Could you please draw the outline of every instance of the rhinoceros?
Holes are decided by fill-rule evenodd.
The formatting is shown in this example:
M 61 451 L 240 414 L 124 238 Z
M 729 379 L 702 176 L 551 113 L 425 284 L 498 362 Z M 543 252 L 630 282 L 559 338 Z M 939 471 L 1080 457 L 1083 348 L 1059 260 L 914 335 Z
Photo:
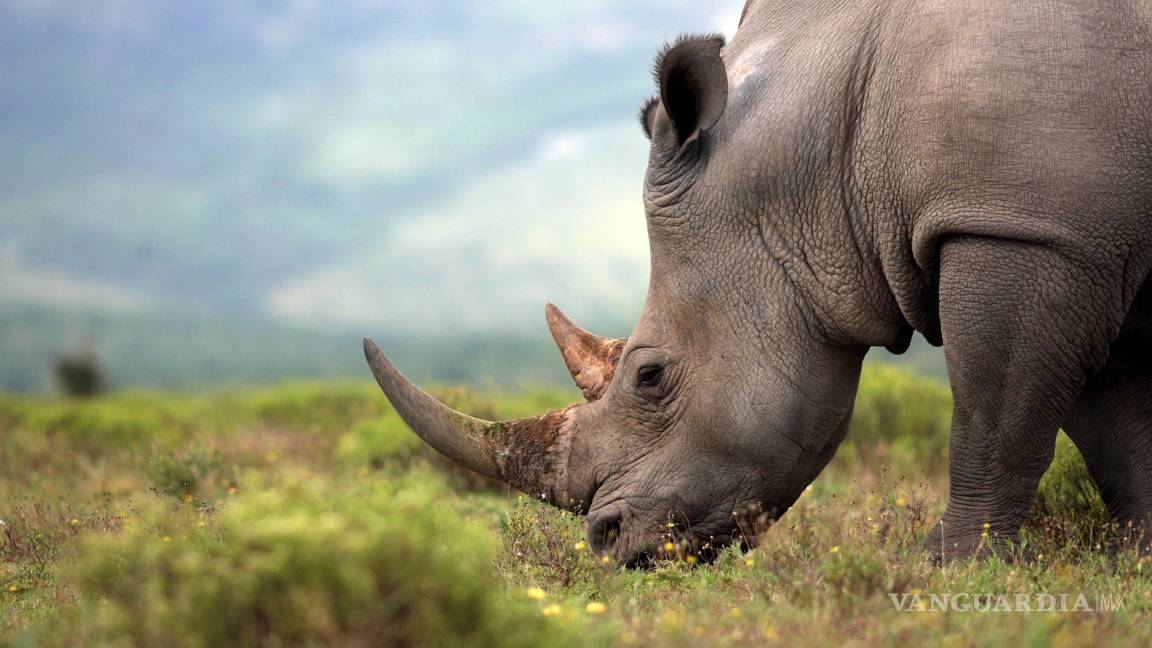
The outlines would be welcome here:
M 846 434 L 863 359 L 870 346 L 903 352 L 915 331 L 944 350 L 954 399 L 947 506 L 925 541 L 927 551 L 947 557 L 972 555 L 986 529 L 996 538 L 1015 538 L 1063 428 L 1079 448 L 1114 520 L 1152 531 L 1152 3 L 1142 1 L 1066 2 L 946 1 L 787 2 L 750 0 L 730 43 L 716 35 L 682 36 L 658 55 L 654 68 L 658 93 L 639 113 L 651 147 L 643 194 L 651 256 L 649 291 L 639 321 L 627 339 L 606 339 L 581 330 L 550 304 L 545 313 L 555 341 L 586 402 L 528 419 L 488 422 L 453 411 L 407 381 L 369 339 L 364 350 L 379 385 L 412 430 L 445 456 L 548 502 L 586 515 L 591 546 L 628 564 L 649 552 L 667 523 L 716 545 L 739 535 L 733 513 L 753 504 L 781 516 L 828 463 Z

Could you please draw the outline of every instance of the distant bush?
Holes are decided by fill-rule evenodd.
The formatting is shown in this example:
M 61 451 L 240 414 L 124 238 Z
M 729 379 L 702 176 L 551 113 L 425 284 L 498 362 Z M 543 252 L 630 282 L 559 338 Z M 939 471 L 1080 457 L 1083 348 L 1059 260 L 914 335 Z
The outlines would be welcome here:
M 237 414 L 237 418 L 253 418 L 263 423 L 289 429 L 324 432 L 345 429 L 358 421 L 377 416 L 391 409 L 376 385 L 366 381 L 361 383 L 287 383 L 263 389 L 251 389 L 218 398 L 220 406 Z
M 952 401 L 950 391 L 946 385 L 934 379 L 927 379 L 913 372 L 889 366 L 868 364 L 863 369 L 847 442 L 866 453 L 885 444 L 925 461 L 924 470 L 934 470 L 946 461 L 951 417 Z
M 443 456 L 422 441 L 394 412 L 383 417 L 360 422 L 339 438 L 335 446 L 334 455 L 338 463 L 394 472 L 410 469 L 419 462 L 426 462 L 440 469 L 455 486 L 472 490 L 503 490 L 508 489 L 503 483 L 476 473 Z
M 496 645 L 509 646 L 572 645 L 576 639 L 520 603 L 492 596 L 498 589 L 490 570 L 494 544 L 491 535 L 440 503 L 446 496 L 433 474 L 415 473 L 398 483 L 368 488 L 323 492 L 305 485 L 245 496 L 221 510 L 216 525 L 195 527 L 173 523 L 171 512 L 157 513 L 119 535 L 91 538 L 83 547 L 74 575 L 75 586 L 89 607 L 57 634 L 62 643 L 110 642 L 152 646 L 357 645 Z
M 98 357 L 92 352 L 83 352 L 62 355 L 57 360 L 54 367 L 56 379 L 59 387 L 65 395 L 73 397 L 91 397 L 103 392 L 106 387 L 106 382 L 103 369 Z
M 356 425 L 337 442 L 335 452 L 337 461 L 379 468 L 389 465 L 408 466 L 413 458 L 423 453 L 426 446 L 404 423 L 398 416 L 392 415 L 362 422 Z
M 485 406 L 492 411 L 492 418 L 504 419 L 538 415 L 544 412 L 563 408 L 575 402 L 583 402 L 583 398 L 574 387 L 570 389 L 540 388 L 527 388 L 504 394 L 497 398 L 490 394 L 484 401 L 478 403 L 476 398 L 469 399 L 461 398 L 460 403 L 452 405 L 461 411 L 483 418 L 486 414 Z M 451 400 L 444 400 L 451 404 Z
M 26 400 L 0 392 L 0 431 L 5 430 L 9 430 L 14 427 L 23 417 L 30 408 Z
M 17 427 L 20 434 L 26 437 L 42 437 L 57 444 L 55 451 L 59 452 L 65 449 L 88 456 L 99 456 L 131 450 L 137 450 L 159 439 L 172 439 L 177 433 L 157 412 L 125 406 L 110 400 L 100 399 L 80 402 L 57 402 L 31 408 L 22 416 Z

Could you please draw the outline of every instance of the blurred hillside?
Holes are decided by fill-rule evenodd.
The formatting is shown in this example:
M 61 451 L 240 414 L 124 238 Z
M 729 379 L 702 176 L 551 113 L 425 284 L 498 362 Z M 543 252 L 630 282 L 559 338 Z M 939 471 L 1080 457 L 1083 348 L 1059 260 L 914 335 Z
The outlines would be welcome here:
M 360 332 L 314 330 L 253 319 L 198 316 L 190 313 L 165 313 L 130 315 L 84 311 L 56 310 L 25 306 L 0 310 L 0 391 L 27 392 L 53 389 L 53 364 L 60 355 L 80 351 L 95 351 L 112 387 L 203 387 L 219 384 L 267 384 L 291 377 L 348 377 L 371 380 L 362 355 Z M 570 380 L 541 316 L 537 335 L 489 332 L 443 336 L 416 333 L 372 335 L 408 376 L 419 382 L 464 383 L 481 386 L 570 385 Z M 904 356 L 893 356 L 882 349 L 873 349 L 868 360 L 908 366 L 935 377 L 945 377 L 942 354 L 918 338 Z M 626 336 L 628 328 L 620 327 L 608 334 Z

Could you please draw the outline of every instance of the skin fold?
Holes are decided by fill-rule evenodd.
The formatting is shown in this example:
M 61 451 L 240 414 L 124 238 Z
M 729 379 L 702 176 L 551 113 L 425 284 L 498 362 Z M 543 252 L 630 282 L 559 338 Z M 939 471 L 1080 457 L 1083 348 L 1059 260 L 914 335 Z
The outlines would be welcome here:
M 589 402 L 524 423 L 494 423 L 503 447 L 470 444 L 465 465 L 497 466 L 557 505 L 586 513 L 592 547 L 627 563 L 649 551 L 668 524 L 716 545 L 737 537 L 734 512 L 754 505 L 774 516 L 782 515 L 831 458 L 847 429 L 863 356 L 874 345 L 902 352 L 915 331 L 944 348 L 955 400 L 950 449 L 950 488 L 947 509 L 924 543 L 929 552 L 945 559 L 973 553 L 987 524 L 996 538 L 1014 538 L 1053 455 L 1056 432 L 1063 425 L 1079 447 L 1115 519 L 1152 532 L 1152 90 L 1152 2 L 786 2 L 751 0 L 730 43 L 708 36 L 682 38 L 659 55 L 655 68 L 658 94 L 639 116 L 652 147 L 643 190 L 652 266 L 647 302 L 627 340 L 608 340 L 585 333 L 549 306 L 548 320 L 566 363 Z M 394 368 L 375 362 L 372 369 L 404 419 L 438 450 L 454 434 L 450 416 L 428 417 Z M 506 447 L 525 430 L 547 460 L 521 458 Z M 459 429 L 481 429 L 473 418 Z

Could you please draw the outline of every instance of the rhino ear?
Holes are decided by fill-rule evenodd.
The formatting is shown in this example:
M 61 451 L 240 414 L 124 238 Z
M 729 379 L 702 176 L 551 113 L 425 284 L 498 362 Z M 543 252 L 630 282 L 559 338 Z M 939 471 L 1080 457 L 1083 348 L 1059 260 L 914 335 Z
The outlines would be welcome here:
M 652 97 L 641 107 L 638 117 L 641 127 L 646 137 L 650 140 L 652 139 L 658 110 L 660 106 L 660 100 L 656 97 Z
M 670 122 L 671 129 L 663 129 L 651 122 L 650 132 L 654 140 L 666 136 L 675 137 L 675 146 L 679 148 L 716 124 L 725 110 L 728 94 L 728 78 L 720 53 L 725 41 L 719 36 L 683 37 L 661 54 L 656 61 L 655 70 L 660 91 L 660 106 Z

